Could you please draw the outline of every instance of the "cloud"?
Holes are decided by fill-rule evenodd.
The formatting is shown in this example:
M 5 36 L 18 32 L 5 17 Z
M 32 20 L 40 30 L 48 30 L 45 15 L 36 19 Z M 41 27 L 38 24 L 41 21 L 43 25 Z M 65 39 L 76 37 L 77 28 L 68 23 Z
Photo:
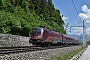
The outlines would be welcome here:
M 82 34 L 83 28 L 81 27 L 74 27 L 74 33 L 77 33 Z
M 87 23 L 90 23 L 90 20 L 86 20 Z
M 85 5 L 82 6 L 82 11 L 86 13 L 90 12 L 89 11 L 88 7 Z
M 80 35 L 82 34 L 78 34 L 76 35 Z
M 68 17 L 64 16 L 62 18 L 64 21 L 68 19 Z
M 90 27 L 86 29 L 87 34 L 90 34 Z
M 90 23 L 90 8 L 89 8 L 85 5 L 83 5 L 82 8 L 82 14 L 81 12 L 78 16 L 83 20 L 85 20 L 86 23 Z
M 82 12 L 81 13 L 79 13 L 78 17 L 80 17 L 81 19 L 85 21 L 85 27 L 87 27 L 86 29 L 86 34 L 90 34 L 90 8 L 89 9 L 87 5 L 83 5 L 81 9 L 82 9 Z M 78 27 L 77 28 L 74 28 L 74 33 L 82 34 L 83 33 L 83 28 L 78 28 Z M 88 25 L 89 25 L 89 26 Z M 88 27 L 87 26 L 88 26 Z
M 83 28 L 81 27 L 75 27 L 74 29 L 74 33 L 83 34 Z M 86 30 L 86 34 L 90 34 L 90 28 L 89 26 Z

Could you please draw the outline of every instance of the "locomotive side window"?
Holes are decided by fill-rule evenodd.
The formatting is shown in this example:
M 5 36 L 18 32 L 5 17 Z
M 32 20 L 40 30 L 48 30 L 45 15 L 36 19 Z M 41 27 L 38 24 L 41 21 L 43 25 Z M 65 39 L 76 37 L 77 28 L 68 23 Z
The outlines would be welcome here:
M 47 33 L 46 29 L 43 34 L 47 34 Z

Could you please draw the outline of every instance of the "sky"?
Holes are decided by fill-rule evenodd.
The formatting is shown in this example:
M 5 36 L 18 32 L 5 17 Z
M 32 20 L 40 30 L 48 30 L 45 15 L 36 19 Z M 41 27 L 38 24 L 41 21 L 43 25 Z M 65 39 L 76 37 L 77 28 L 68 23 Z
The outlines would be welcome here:
M 83 27 L 72 27 L 70 30 L 70 26 L 82 26 L 82 20 L 86 21 L 85 22 L 84 25 L 85 23 L 86 30 L 86 34 L 90 34 L 90 0 L 73 0 L 73 1 L 72 3 L 72 0 L 52 0 L 52 4 L 53 3 L 55 8 L 59 10 L 60 10 L 60 15 L 62 16 L 63 14 L 63 17 L 62 17 L 66 25 L 68 24 L 67 30 L 67 34 L 72 35 L 73 34 L 77 34 L 78 35 L 82 34 L 83 29 L 81 28 Z M 73 3 L 74 2 L 75 5 L 76 6 L 74 7 Z M 76 8 L 75 10 L 75 7 L 76 7 Z M 78 13 L 76 12 L 78 11 Z M 71 31 L 71 32 L 70 33 L 70 31 Z M 76 10 L 77 9 L 77 11 Z

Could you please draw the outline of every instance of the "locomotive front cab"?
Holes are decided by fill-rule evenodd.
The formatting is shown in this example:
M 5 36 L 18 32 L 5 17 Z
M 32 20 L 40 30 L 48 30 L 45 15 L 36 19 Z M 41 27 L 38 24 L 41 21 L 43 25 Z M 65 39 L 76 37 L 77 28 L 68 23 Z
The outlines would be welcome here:
M 33 45 L 41 44 L 43 41 L 44 43 L 43 39 L 42 34 L 43 36 L 43 29 L 41 28 L 35 28 L 34 30 L 33 28 L 31 35 L 31 39 L 30 40 Z
M 37 28 L 33 29 L 31 36 L 32 39 L 41 39 L 42 37 L 42 29 L 40 28 Z

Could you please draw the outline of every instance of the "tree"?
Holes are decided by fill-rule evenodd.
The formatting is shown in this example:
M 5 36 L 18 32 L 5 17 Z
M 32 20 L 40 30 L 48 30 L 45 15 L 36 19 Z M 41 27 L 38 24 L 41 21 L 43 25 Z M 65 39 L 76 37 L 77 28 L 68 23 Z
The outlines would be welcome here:
M 54 30 L 61 33 L 66 33 L 66 32 L 63 27 L 64 22 L 61 17 L 60 15 L 60 11 L 57 9 L 55 9 L 53 3 L 52 5 L 52 0 L 0 0 L 0 33 L 5 33 L 14 34 L 18 35 L 29 36 L 30 31 L 31 33 L 32 28 L 34 28 L 40 26 L 40 25 L 45 26 L 45 27 L 51 29 L 49 30 Z
M 90 45 L 90 39 L 88 42 L 87 40 L 87 45 Z

